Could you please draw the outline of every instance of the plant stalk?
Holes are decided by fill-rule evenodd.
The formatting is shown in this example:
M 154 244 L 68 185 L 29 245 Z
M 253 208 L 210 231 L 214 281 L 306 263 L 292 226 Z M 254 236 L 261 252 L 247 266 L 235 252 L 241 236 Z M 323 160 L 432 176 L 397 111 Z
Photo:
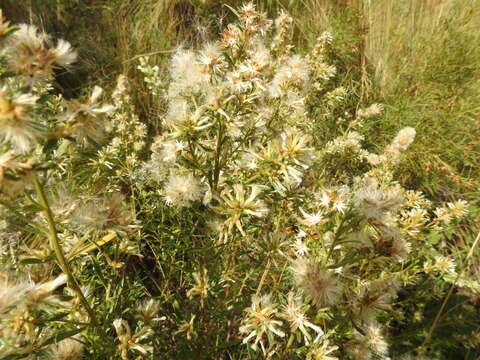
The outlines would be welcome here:
M 91 325 L 97 330 L 99 334 L 106 336 L 106 334 L 100 326 L 93 311 L 85 297 L 81 289 L 73 275 L 61 247 L 52 213 L 47 200 L 45 194 L 36 174 L 35 174 L 33 179 L 35 190 L 38 196 L 39 202 L 43 209 L 48 225 L 50 246 L 53 248 L 57 262 L 62 271 L 67 275 L 68 283 L 80 299 L 80 301 L 90 317 Z
M 426 346 L 430 340 L 436 327 L 437 326 L 441 316 L 444 311 L 449 299 L 451 296 L 456 285 L 467 265 L 469 260 L 473 253 L 480 240 L 480 231 L 476 237 L 462 265 L 462 268 L 458 272 L 454 282 L 452 283 L 446 296 L 443 301 L 439 310 L 435 317 L 435 318 L 430 328 L 428 333 L 419 349 L 420 354 L 426 352 Z

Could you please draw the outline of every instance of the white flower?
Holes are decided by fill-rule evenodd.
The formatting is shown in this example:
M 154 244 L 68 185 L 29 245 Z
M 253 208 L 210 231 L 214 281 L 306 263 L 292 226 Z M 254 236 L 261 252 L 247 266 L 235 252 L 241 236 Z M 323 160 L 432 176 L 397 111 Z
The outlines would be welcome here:
M 298 236 L 295 242 L 292 246 L 295 249 L 295 253 L 300 256 L 302 256 L 306 255 L 309 251 L 309 249 L 305 242 L 301 240 Z
M 239 43 L 239 41 L 242 35 L 242 33 L 240 29 L 232 24 L 228 24 L 227 28 L 222 32 L 221 37 L 221 43 L 222 47 L 227 49 L 236 47 Z
M 366 108 L 362 109 L 359 109 L 357 113 L 357 116 L 361 117 L 366 118 L 372 117 L 379 114 L 382 111 L 383 107 L 381 104 L 377 104 L 375 103 Z
M 415 129 L 411 127 L 406 127 L 401 129 L 390 145 L 385 148 L 385 154 L 389 155 L 395 159 L 399 156 L 401 152 L 405 151 L 411 144 L 414 140 L 416 133 Z
M 434 210 L 434 213 L 437 219 L 437 221 L 440 221 L 446 224 L 450 223 L 451 219 L 452 220 L 452 213 L 443 207 L 439 207 Z
M 330 141 L 326 145 L 324 151 L 328 154 L 355 154 L 361 159 L 367 155 L 365 150 L 361 147 L 361 140 L 363 140 L 363 136 L 358 133 L 354 131 L 349 131 L 349 132 Z
M 440 255 L 435 258 L 435 262 L 434 266 L 437 271 L 444 273 L 454 273 L 455 271 L 456 265 L 454 260 L 450 258 L 443 256 Z
M 256 349 L 259 342 L 263 350 L 265 348 L 263 343 L 264 339 L 263 338 L 265 334 L 269 339 L 271 334 L 280 337 L 284 337 L 285 333 L 280 328 L 283 322 L 274 318 L 277 313 L 276 307 L 272 302 L 271 295 L 265 295 L 260 297 L 256 295 L 252 297 L 252 302 L 251 306 L 245 309 L 246 315 L 239 329 L 240 333 L 247 336 L 243 339 L 243 343 L 248 343 L 252 338 L 253 340 L 252 348 Z
M 302 97 L 296 92 L 292 91 L 288 91 L 286 97 L 286 105 L 290 107 L 295 113 L 299 113 L 299 114 L 304 112 L 305 100 L 306 99 Z
M 56 63 L 61 66 L 66 67 L 70 65 L 75 62 L 77 57 L 77 53 L 73 49 L 70 43 L 64 40 L 59 39 L 56 47 L 52 50 L 52 54 L 54 54 Z
M 325 219 L 323 215 L 323 212 L 320 210 L 315 213 L 311 214 L 306 213 L 302 208 L 299 208 L 299 209 L 303 216 L 303 219 L 299 219 L 300 223 L 309 227 L 312 227 L 321 224 L 325 223 Z
M 169 133 L 171 138 L 177 138 L 207 129 L 213 125 L 209 116 L 204 116 L 205 106 L 200 106 L 193 112 L 190 111 L 186 103 L 183 103 L 184 106 L 178 109 L 179 112 L 175 115 L 175 118 L 167 118 L 168 122 L 167 125 L 172 128 L 173 132 Z
M 226 77 L 227 82 L 233 92 L 238 93 L 242 93 L 246 91 L 251 89 L 253 86 L 253 82 L 249 81 L 250 80 L 245 80 L 242 73 L 236 71 L 232 71 L 227 74 Z
M 379 155 L 372 153 L 371 153 L 367 155 L 366 159 L 371 165 L 376 166 L 386 161 L 387 161 L 387 157 L 384 155 Z
M 198 180 L 190 173 L 183 175 L 173 175 L 169 176 L 163 190 L 163 193 L 165 197 L 165 202 L 170 205 L 173 205 L 180 208 L 190 206 L 194 202 L 202 199 L 204 188 Z
M 343 286 L 335 274 L 326 269 L 322 268 L 320 264 L 315 262 L 312 260 L 301 257 L 295 260 L 292 267 L 295 282 L 298 287 L 304 290 L 305 294 L 310 297 L 315 304 L 319 306 L 327 306 L 336 304 L 340 299 L 343 290 Z
M 149 323 L 161 321 L 167 319 L 164 317 L 159 317 L 157 316 L 160 309 L 160 302 L 152 298 L 138 302 L 136 310 L 137 314 L 136 317 L 142 320 L 144 323 L 149 324 Z
M 399 150 L 403 151 L 407 149 L 408 147 L 413 141 L 415 137 L 416 133 L 415 129 L 411 127 L 404 127 L 406 128 L 401 129 L 393 141 L 393 143 Z
M 250 170 L 253 170 L 258 168 L 258 164 L 257 159 L 253 153 L 249 151 L 250 152 L 245 152 L 241 158 L 239 159 L 238 164 L 242 167 L 246 168 Z
M 245 3 L 241 6 L 240 11 L 243 16 L 247 18 L 252 16 L 255 15 L 256 11 L 256 7 L 254 3 L 252 2 L 247 2 L 249 3 Z
M 171 163 L 175 162 L 176 158 L 177 158 L 177 154 L 183 150 L 185 146 L 183 142 L 181 141 L 170 140 L 162 143 L 162 148 L 159 153 L 160 158 L 163 162 L 167 162 Z
M 338 358 L 330 355 L 330 354 L 338 349 L 338 346 L 329 346 L 329 341 L 326 339 L 323 341 L 321 346 L 313 348 L 307 355 L 306 360 L 338 360 Z
M 95 86 L 90 96 L 84 104 L 77 101 L 73 101 L 68 104 L 67 111 L 60 118 L 61 121 L 65 121 L 71 123 L 71 134 L 80 141 L 84 141 L 88 138 L 98 142 L 102 137 L 107 124 L 99 124 L 99 117 L 103 116 L 112 112 L 116 108 L 112 105 L 99 104 L 99 100 L 104 90 L 98 86 Z
M 343 214 L 348 206 L 349 196 L 349 192 L 347 188 L 340 188 L 336 190 L 324 190 L 319 198 L 320 205 L 328 209 L 339 212 Z
M 254 185 L 250 187 L 251 189 L 250 194 L 247 196 L 244 185 L 240 184 L 235 184 L 232 189 L 225 189 L 220 196 L 223 201 L 222 207 L 220 211 L 225 213 L 228 217 L 225 223 L 227 228 L 227 232 L 231 232 L 234 226 L 239 230 L 242 235 L 246 236 L 241 223 L 241 217 L 245 215 L 249 215 L 260 218 L 265 216 L 268 212 L 268 208 L 265 206 L 264 202 L 258 199 L 257 198 L 261 191 L 260 187 Z
M 294 294 L 290 292 L 287 299 L 287 304 L 282 306 L 282 311 L 280 314 L 280 316 L 290 323 L 290 328 L 292 332 L 299 330 L 303 335 L 305 343 L 308 344 L 312 341 L 312 336 L 309 332 L 307 328 L 311 329 L 316 333 L 316 337 L 313 339 L 313 343 L 316 343 L 320 337 L 324 334 L 323 330 L 318 326 L 308 321 L 308 318 L 305 314 L 305 305 L 299 300 L 294 298 Z
M 7 55 L 11 68 L 24 76 L 27 84 L 33 85 L 39 82 L 51 79 L 53 75 L 53 70 L 55 66 L 68 66 L 76 60 L 77 55 L 69 43 L 63 40 L 59 40 L 55 48 L 47 48 L 50 39 L 48 35 L 40 31 L 33 25 L 21 24 L 8 40 Z
M 0 90 L 0 136 L 1 142 L 9 142 L 13 148 L 22 152 L 27 152 L 31 147 L 32 143 L 39 134 L 39 125 L 34 123 L 30 115 L 30 110 L 36 103 L 39 97 L 29 94 L 19 94 L 9 98 L 6 94 L 6 89 L 5 87 Z
M 468 202 L 464 200 L 459 200 L 457 201 L 452 203 L 448 203 L 447 205 L 453 217 L 459 218 L 467 214 L 468 212 Z
M 67 338 L 52 346 L 50 350 L 49 359 L 54 360 L 79 360 L 83 358 L 83 344 L 79 341 L 74 338 Z

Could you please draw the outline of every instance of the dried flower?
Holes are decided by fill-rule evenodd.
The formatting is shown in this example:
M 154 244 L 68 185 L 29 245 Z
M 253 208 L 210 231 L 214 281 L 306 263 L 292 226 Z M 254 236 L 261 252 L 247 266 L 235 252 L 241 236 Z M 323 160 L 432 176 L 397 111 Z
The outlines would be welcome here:
M 195 333 L 194 322 L 196 315 L 194 314 L 192 314 L 190 319 L 188 322 L 184 322 L 175 333 L 176 334 L 182 333 L 186 333 L 187 339 L 190 340 L 191 340 Z
M 83 344 L 79 341 L 74 338 L 69 338 L 64 340 L 63 340 L 51 347 L 50 352 L 50 359 L 55 360 L 79 360 L 83 358 Z
M 137 306 L 136 312 L 137 312 L 136 318 L 140 319 L 146 324 L 152 324 L 166 319 L 166 316 L 159 317 L 157 316 L 160 309 L 160 301 L 150 298 L 139 302 Z
M 151 335 L 151 329 L 145 327 L 137 333 L 133 335 L 130 327 L 127 321 L 122 319 L 117 319 L 113 321 L 113 325 L 117 334 L 117 336 L 120 342 L 118 346 L 121 352 L 122 359 L 127 360 L 128 358 L 128 351 L 135 350 L 143 354 L 147 354 L 153 352 L 153 348 L 151 345 L 143 344 L 140 342 Z
M 180 208 L 191 206 L 192 203 L 201 199 L 203 195 L 204 189 L 198 180 L 190 173 L 183 175 L 173 175 L 169 176 L 163 190 L 165 198 L 165 202 L 170 205 L 173 205 Z
M 329 346 L 329 341 L 324 339 L 321 345 L 314 348 L 307 354 L 306 360 L 338 360 L 338 358 L 330 355 L 330 354 L 338 349 L 338 346 Z
M 375 184 L 371 184 L 359 189 L 355 195 L 355 203 L 358 210 L 366 219 L 371 219 L 376 221 L 379 223 L 384 223 L 388 214 L 397 211 L 401 204 L 402 204 L 403 198 L 401 190 L 399 186 L 394 186 L 387 189 L 381 189 Z
M 193 275 L 195 281 L 195 285 L 187 292 L 187 296 L 190 297 L 196 296 L 200 296 L 201 300 L 202 308 L 203 306 L 203 302 L 206 298 L 208 295 L 209 290 L 210 286 L 208 276 L 206 269 L 204 269 L 200 272 L 194 272 Z
M 100 230 L 108 230 L 117 229 L 120 231 L 125 231 L 130 223 L 133 215 L 125 203 L 125 199 L 123 195 L 119 193 L 115 193 L 103 198 L 94 198 L 76 208 L 71 217 L 71 222 L 83 228 L 94 228 Z
M 381 104 L 377 104 L 375 103 L 366 108 L 362 109 L 359 109 L 357 113 L 357 116 L 364 118 L 367 118 L 372 117 L 377 115 L 383 110 L 383 106 Z
M 258 344 L 260 344 L 263 351 L 265 349 L 264 336 L 271 334 L 280 337 L 284 337 L 285 333 L 278 328 L 282 325 L 282 321 L 274 318 L 277 313 L 276 307 L 272 302 L 271 295 L 265 295 L 260 297 L 256 295 L 252 297 L 252 302 L 251 306 L 245 309 L 246 315 L 243 321 L 243 325 L 239 329 L 240 333 L 247 335 L 243 338 L 243 343 L 247 343 L 251 340 L 253 340 L 252 348 L 256 349 Z
M 61 116 L 59 120 L 67 122 L 70 124 L 70 133 L 79 141 L 84 141 L 88 139 L 98 142 L 101 140 L 105 129 L 105 124 L 99 123 L 99 118 L 114 111 L 114 105 L 99 104 L 99 100 L 103 92 L 103 89 L 96 85 L 86 103 L 83 104 L 77 101 L 71 101 L 68 105 L 66 113 Z
M 415 129 L 410 127 L 406 127 L 401 129 L 390 145 L 385 148 L 385 154 L 393 158 L 394 159 L 398 159 L 400 153 L 406 150 L 411 144 L 414 140 L 416 133 Z
M 29 94 L 18 94 L 11 97 L 7 96 L 7 90 L 5 87 L 0 90 L 0 125 L 2 129 L 1 137 L 1 141 L 10 143 L 14 149 L 24 152 L 28 151 L 31 147 L 32 143 L 39 133 L 39 125 L 34 123 L 30 115 L 30 110 L 36 103 L 39 97 Z
M 225 223 L 228 232 L 230 233 L 235 225 L 242 235 L 246 236 L 241 223 L 241 218 L 246 215 L 250 215 L 259 218 L 263 217 L 269 212 L 263 201 L 256 199 L 261 192 L 260 186 L 251 186 L 251 191 L 247 198 L 245 187 L 241 184 L 235 184 L 232 189 L 225 189 L 220 196 L 223 202 L 221 211 L 225 213 L 228 217 Z
M 381 326 L 378 323 L 374 322 L 367 325 L 368 326 L 364 329 L 364 335 L 357 332 L 355 336 L 353 341 L 348 349 L 349 354 L 355 359 L 361 360 L 366 359 L 366 360 L 373 359 L 373 354 L 378 355 L 376 356 L 384 357 L 388 355 L 388 344 L 385 340 L 382 334 Z
M 46 47 L 50 41 L 49 36 L 43 32 L 41 32 L 33 25 L 20 24 L 19 30 L 15 31 L 9 39 L 7 54 L 9 63 L 13 70 L 22 74 L 27 84 L 32 85 L 42 81 L 46 81 L 51 79 L 53 75 L 53 71 L 56 66 L 66 67 L 73 63 L 76 59 L 77 55 L 69 43 L 63 40 L 59 40 L 56 47 Z
M 0 36 L 4 36 L 10 28 L 10 22 L 6 20 L 7 19 L 3 16 L 3 12 L 1 8 L 0 10 Z
M 339 301 L 342 294 L 343 286 L 342 284 L 333 273 L 328 270 L 323 268 L 320 264 L 304 257 L 300 257 L 295 260 L 293 264 L 292 269 L 294 276 L 294 280 L 297 286 L 303 290 L 305 294 L 311 299 L 313 303 L 319 306 L 325 306 L 334 305 Z
M 323 334 L 323 330 L 318 326 L 310 322 L 305 314 L 306 306 L 298 299 L 294 299 L 294 294 L 290 292 L 287 298 L 287 304 L 282 307 L 282 311 L 279 316 L 289 322 L 291 331 L 294 332 L 298 330 L 303 334 L 304 340 L 307 345 L 312 341 L 312 337 L 306 328 L 309 328 L 315 332 L 317 336 L 313 339 L 313 343 L 317 342 Z

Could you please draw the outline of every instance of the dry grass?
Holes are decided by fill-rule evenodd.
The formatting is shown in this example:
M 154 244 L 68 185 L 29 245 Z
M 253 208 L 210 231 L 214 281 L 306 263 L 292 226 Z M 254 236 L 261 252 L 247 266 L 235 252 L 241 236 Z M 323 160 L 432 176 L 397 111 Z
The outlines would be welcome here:
M 365 40 L 365 55 L 371 65 L 375 78 L 384 91 L 393 88 L 402 72 L 412 69 L 422 69 L 430 65 L 431 59 L 431 52 L 442 47 L 446 39 L 450 34 L 449 27 L 475 36 L 474 40 L 478 41 L 480 34 L 478 30 L 480 23 L 480 2 L 476 0 L 427 0 L 423 1 L 413 0 L 402 1 L 386 0 L 357 0 L 364 15 L 363 20 L 368 31 Z

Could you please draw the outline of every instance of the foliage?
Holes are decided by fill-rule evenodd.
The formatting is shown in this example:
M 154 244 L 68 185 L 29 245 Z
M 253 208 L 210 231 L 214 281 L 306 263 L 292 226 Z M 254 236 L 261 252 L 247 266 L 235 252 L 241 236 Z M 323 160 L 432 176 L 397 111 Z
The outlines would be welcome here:
M 236 20 L 221 29 L 219 40 L 198 39 L 174 50 L 167 66 L 152 55 L 139 57 L 137 77 L 146 81 L 140 90 L 123 74 L 108 99 L 97 85 L 78 98 L 67 98 L 53 85 L 59 69 L 70 69 L 78 55 L 67 41 L 53 39 L 32 25 L 13 26 L 1 16 L 0 171 L 2 289 L 0 296 L 0 357 L 5 358 L 187 358 L 370 359 L 475 358 L 478 354 L 478 275 L 477 238 L 468 226 L 478 216 L 476 207 L 461 199 L 437 204 L 418 191 L 403 187 L 398 178 L 419 129 L 404 127 L 384 146 L 362 133 L 390 115 L 389 105 L 373 104 L 356 108 L 358 87 L 348 88 L 336 75 L 343 67 L 335 48 L 335 33 L 322 32 L 308 51 L 294 47 L 298 41 L 293 18 L 282 9 L 273 22 L 251 2 L 231 11 Z M 138 92 L 146 93 L 152 106 L 138 116 Z

